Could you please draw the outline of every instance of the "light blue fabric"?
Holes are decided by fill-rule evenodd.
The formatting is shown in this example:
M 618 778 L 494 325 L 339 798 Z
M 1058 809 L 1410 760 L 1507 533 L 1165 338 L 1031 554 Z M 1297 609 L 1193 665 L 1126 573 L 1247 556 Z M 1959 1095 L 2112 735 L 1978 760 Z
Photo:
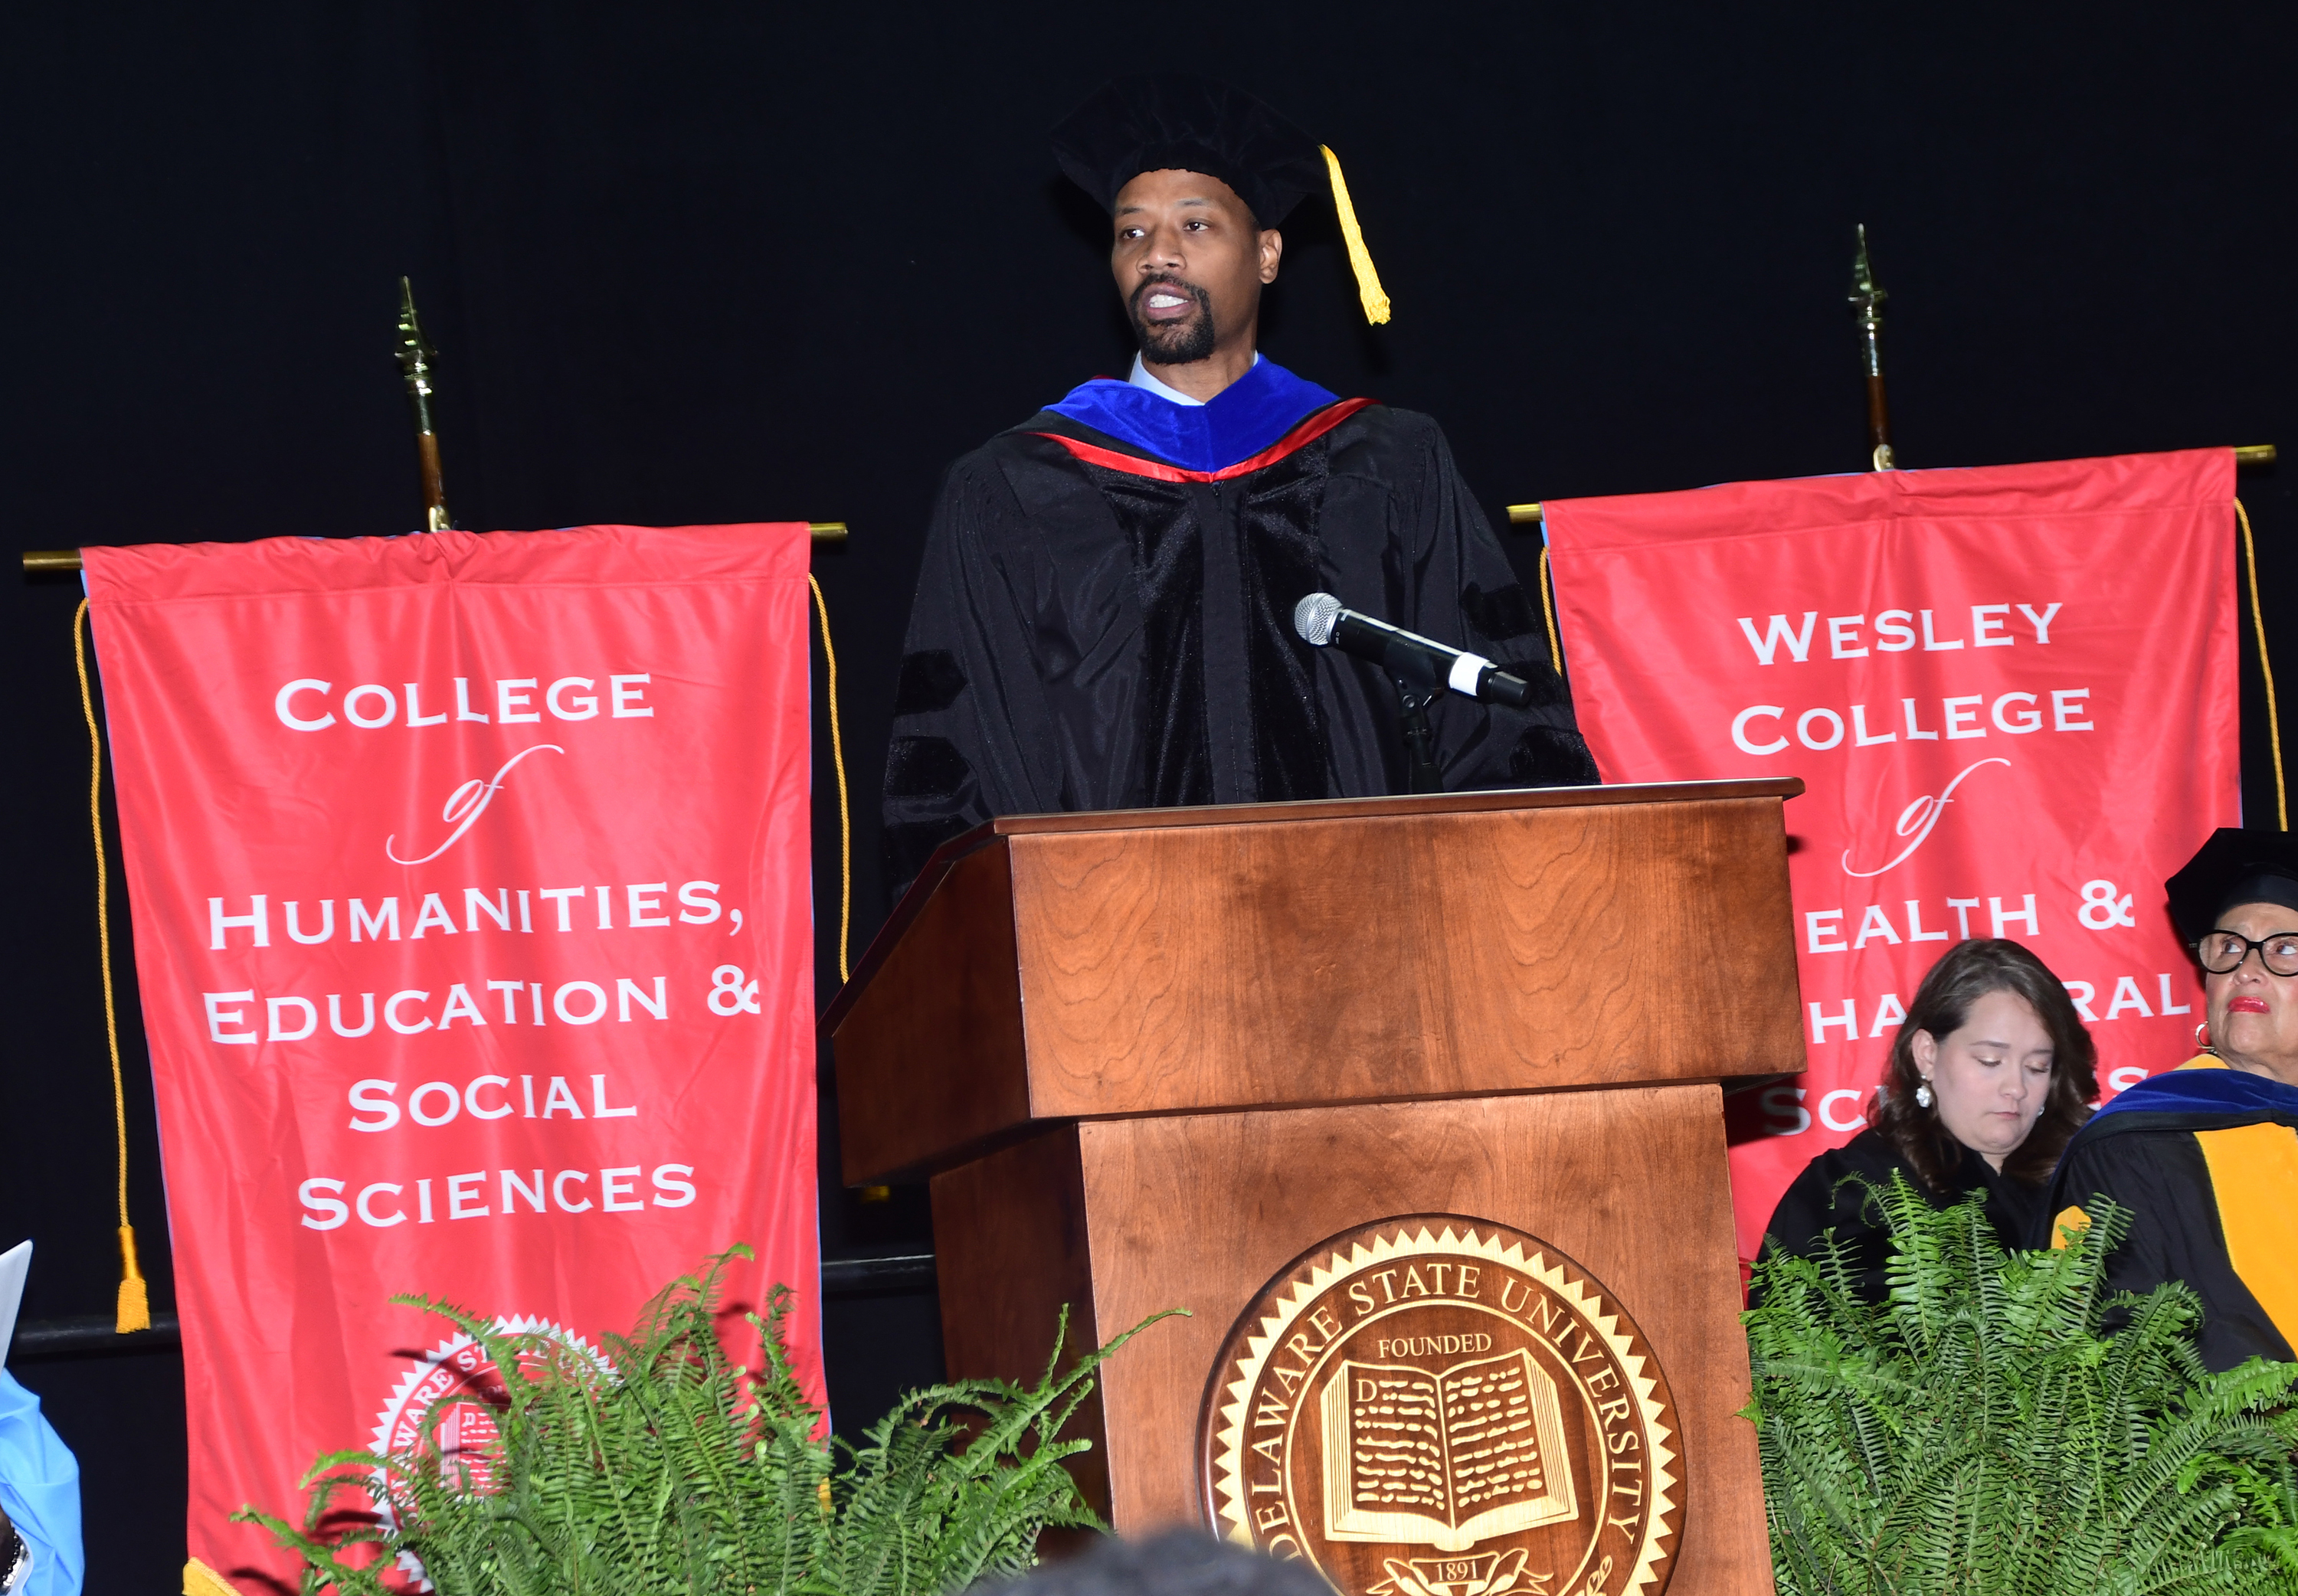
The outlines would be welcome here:
M 1305 417 L 1336 401 L 1336 395 L 1264 359 L 1203 406 L 1180 405 L 1129 382 L 1102 378 L 1081 385 L 1048 409 L 1131 444 L 1160 459 L 1189 470 L 1217 471 L 1254 456 L 1275 443 Z
M 14 1596 L 80 1596 L 85 1568 L 77 1460 L 40 1413 L 38 1399 L 0 1367 L 0 1503 L 33 1553 L 33 1567 Z

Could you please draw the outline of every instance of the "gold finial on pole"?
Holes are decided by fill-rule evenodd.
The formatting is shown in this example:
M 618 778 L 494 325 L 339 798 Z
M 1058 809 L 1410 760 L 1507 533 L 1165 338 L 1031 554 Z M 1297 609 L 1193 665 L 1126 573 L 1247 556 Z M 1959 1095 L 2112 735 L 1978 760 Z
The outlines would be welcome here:
M 434 533 L 451 527 L 453 523 L 446 502 L 440 449 L 430 406 L 435 389 L 434 378 L 437 352 L 422 334 L 408 277 L 401 277 L 401 298 L 396 351 L 416 424 L 419 468 L 426 516 L 425 531 Z
M 1889 411 L 1880 352 L 1882 310 L 1887 294 L 1875 281 L 1869 258 L 1864 224 L 1856 226 L 1856 249 L 1849 303 L 1860 328 L 1868 402 L 1868 426 L 1873 470 L 1894 469 L 1895 459 L 1889 438 Z

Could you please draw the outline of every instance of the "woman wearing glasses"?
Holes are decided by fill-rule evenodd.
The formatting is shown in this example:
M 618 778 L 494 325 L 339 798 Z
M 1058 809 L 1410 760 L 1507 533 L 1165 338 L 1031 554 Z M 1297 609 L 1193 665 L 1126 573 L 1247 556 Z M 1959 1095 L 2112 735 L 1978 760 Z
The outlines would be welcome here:
M 1828 1232 L 1847 1253 L 1856 1285 L 1871 1302 L 1886 1297 L 1889 1236 L 1872 1193 L 1898 1175 L 1933 1206 L 1945 1207 L 1973 1191 L 1985 1192 L 1988 1213 L 2005 1247 L 2026 1246 L 2043 1212 L 2044 1188 L 2060 1153 L 2088 1114 L 2087 1104 L 2096 1094 L 2093 1045 L 2062 982 L 2032 952 L 2007 939 L 1965 941 L 1945 955 L 1926 975 L 1897 1035 L 1872 1125 L 1847 1145 L 1815 1157 L 1785 1193 L 1768 1226 L 1767 1245 L 1809 1256 Z
M 2108 1261 L 2110 1286 L 2144 1293 L 2166 1280 L 2182 1279 L 2202 1297 L 2204 1317 L 2198 1350 L 2208 1367 L 2223 1371 L 2255 1354 L 2288 1360 L 2298 1340 L 2298 840 L 2288 834 L 2220 829 L 2167 885 L 2172 918 L 2204 971 L 2206 1051 L 2176 1069 L 2140 1082 L 2104 1106 L 2069 1146 L 2052 1183 L 2045 1241 L 2062 1245 L 2062 1230 L 2088 1225 L 2085 1206 L 2102 1195 L 2132 1213 L 2130 1234 Z

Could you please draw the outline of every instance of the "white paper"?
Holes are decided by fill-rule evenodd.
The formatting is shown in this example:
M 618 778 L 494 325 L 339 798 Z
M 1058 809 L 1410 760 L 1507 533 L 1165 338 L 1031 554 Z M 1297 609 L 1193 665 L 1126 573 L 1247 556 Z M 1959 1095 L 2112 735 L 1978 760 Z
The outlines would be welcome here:
M 33 1243 L 28 1239 L 0 1255 L 0 1368 L 4 1366 L 33 1249 Z

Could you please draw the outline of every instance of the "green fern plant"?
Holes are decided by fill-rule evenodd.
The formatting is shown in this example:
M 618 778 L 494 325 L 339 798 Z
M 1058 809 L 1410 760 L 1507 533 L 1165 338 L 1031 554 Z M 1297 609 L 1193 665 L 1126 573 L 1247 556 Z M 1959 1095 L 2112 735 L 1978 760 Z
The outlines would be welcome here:
M 937 1596 L 1030 1567 L 1044 1527 L 1106 1528 L 1080 1496 L 1062 1462 L 1090 1443 L 1056 1437 L 1092 1388 L 1091 1372 L 1143 1325 L 1059 1371 L 1066 1311 L 1045 1374 L 1035 1385 L 968 1379 L 912 1393 L 867 1431 L 862 1445 L 817 1436 L 822 1418 L 795 1380 L 781 1335 L 792 1295 L 778 1285 L 760 1319 L 766 1368 L 753 1375 L 729 1361 L 714 1330 L 719 1277 L 738 1247 L 653 1298 L 631 1337 L 607 1336 L 603 1360 L 545 1335 L 497 1333 L 491 1319 L 427 1297 L 393 1299 L 441 1315 L 471 1336 L 500 1375 L 506 1402 L 456 1395 L 434 1406 L 413 1444 L 389 1455 L 347 1450 L 321 1457 L 302 1484 L 311 1492 L 303 1526 L 247 1508 L 234 1517 L 261 1525 L 303 1558 L 305 1595 L 395 1596 L 404 1580 L 385 1578 L 402 1554 L 413 1558 L 443 1596 Z M 478 1452 L 441 1440 L 442 1423 L 458 1404 L 482 1408 L 495 1438 Z M 382 1521 L 366 1509 L 379 1491 L 390 1509 Z
M 2062 1250 L 2005 1254 L 1978 1197 L 1936 1211 L 1897 1177 L 1874 1193 L 1895 1245 L 1887 1303 L 1869 1304 L 1856 1294 L 1848 1255 L 1826 1247 L 1814 1258 L 1771 1256 L 1755 1268 L 1757 1307 L 1746 1314 L 1756 1393 L 1745 1414 L 1757 1423 L 1776 1577 L 1781 1596 L 2178 1596 L 2204 1592 L 2298 1592 L 2298 1415 L 2288 1410 L 2298 1366 L 2255 1360 L 2221 1375 L 2206 1371 L 2192 1344 L 2201 1304 L 2184 1285 L 2167 1285 L 2143 1297 L 2106 1292 L 2104 1261 L 2128 1229 L 2128 1214 L 2101 1202 L 2090 1229 Z

